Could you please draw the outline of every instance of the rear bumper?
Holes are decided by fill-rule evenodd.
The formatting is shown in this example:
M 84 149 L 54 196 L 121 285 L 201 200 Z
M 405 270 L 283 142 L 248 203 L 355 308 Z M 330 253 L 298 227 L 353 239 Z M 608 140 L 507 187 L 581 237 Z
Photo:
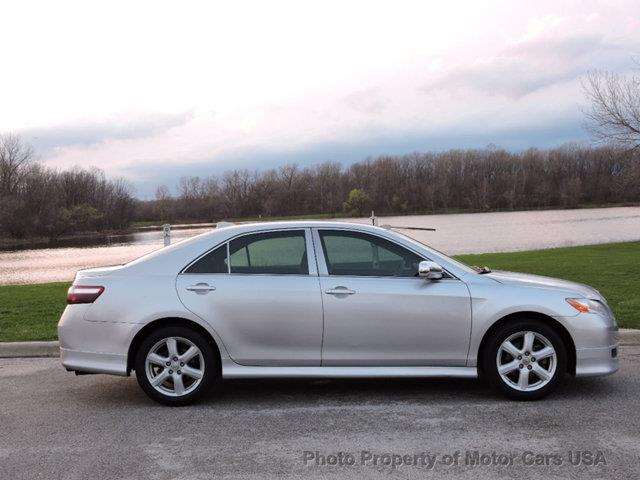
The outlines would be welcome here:
M 613 374 L 619 369 L 618 348 L 617 343 L 606 347 L 584 348 L 578 348 L 576 351 L 576 377 L 599 376 Z
M 129 344 L 137 326 L 132 324 L 111 322 L 94 322 L 85 319 L 90 304 L 67 305 L 58 325 L 58 333 L 60 344 L 60 356 L 62 364 L 67 370 L 91 373 L 103 373 L 119 375 L 127 375 L 127 356 Z
M 67 370 L 71 371 L 91 373 L 101 373 L 125 376 L 127 375 L 127 364 L 126 355 L 83 351 L 60 348 L 60 356 L 62 364 Z

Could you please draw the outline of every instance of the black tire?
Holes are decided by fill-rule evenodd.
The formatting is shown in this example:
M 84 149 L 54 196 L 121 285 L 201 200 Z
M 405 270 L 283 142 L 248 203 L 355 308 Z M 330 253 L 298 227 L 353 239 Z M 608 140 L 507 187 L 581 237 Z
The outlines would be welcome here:
M 537 320 L 517 320 L 501 326 L 492 336 L 481 353 L 483 376 L 490 384 L 510 399 L 524 401 L 541 399 L 556 389 L 567 371 L 567 357 L 566 346 L 556 331 L 544 322 Z M 536 382 L 540 381 L 540 387 L 528 391 L 518 390 L 516 386 L 509 385 L 501 376 L 498 370 L 498 352 L 503 342 L 513 335 L 528 331 L 541 335 L 549 341 L 555 351 L 555 368 L 553 374 L 546 384 L 535 372 L 527 378 L 534 380 L 530 387 L 535 388 Z M 529 356 L 525 357 L 526 361 L 519 364 L 518 369 L 509 374 L 515 378 L 511 381 L 516 382 L 521 369 L 535 368 L 535 352 L 531 352 Z M 503 351 L 501 355 L 505 363 L 516 361 L 518 357 L 511 357 Z M 552 360 L 542 360 L 542 362 L 549 362 Z M 531 357 L 534 359 L 532 364 Z M 518 340 L 517 336 L 514 341 Z
M 144 392 L 152 399 L 162 404 L 170 406 L 180 406 L 192 403 L 219 381 L 220 377 L 220 360 L 217 353 L 206 338 L 198 332 L 186 327 L 176 326 L 168 326 L 157 329 L 144 338 L 137 352 L 135 359 L 135 369 L 137 381 Z M 198 385 L 193 386 L 192 390 L 184 394 L 177 396 L 162 393 L 153 386 L 148 375 L 146 364 L 146 358 L 151 349 L 164 339 L 171 337 L 186 339 L 198 348 L 202 354 L 203 366 L 203 374 Z M 201 358 L 196 358 L 196 368 L 200 368 Z M 193 378 L 184 376 L 186 381 L 196 382 Z M 173 381 L 173 377 L 168 379 L 169 386 Z

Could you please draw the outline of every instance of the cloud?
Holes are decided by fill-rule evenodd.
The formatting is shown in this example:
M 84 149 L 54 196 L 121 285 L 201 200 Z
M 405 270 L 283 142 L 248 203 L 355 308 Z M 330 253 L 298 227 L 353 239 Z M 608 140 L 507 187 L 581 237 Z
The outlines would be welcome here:
M 18 132 L 35 147 L 39 154 L 45 156 L 54 154 L 56 150 L 69 147 L 77 147 L 84 148 L 96 146 L 112 140 L 135 140 L 160 135 L 170 129 L 187 123 L 193 117 L 193 111 L 174 114 L 152 114 L 130 118 L 115 118 L 109 121 L 80 123 L 25 130 Z
M 343 99 L 346 105 L 356 111 L 366 115 L 379 115 L 383 113 L 387 104 L 387 99 L 385 99 L 379 87 L 370 87 L 365 89 L 355 91 L 345 96 Z
M 522 2 L 426 2 L 419 0 L 392 8 L 370 2 L 326 2 L 312 13 L 298 2 L 255 5 L 251 16 L 234 2 L 176 9 L 154 6 L 154 22 L 146 22 L 148 6 L 115 1 L 106 6 L 99 22 L 82 8 L 48 6 L 49 14 L 33 19 L 32 8 L 13 3 L 25 21 L 36 21 L 36 29 L 25 30 L 15 21 L 0 31 L 0 41 L 16 43 L 5 61 L 22 74 L 5 76 L 0 93 L 0 130 L 21 131 L 48 165 L 64 168 L 78 164 L 103 168 L 109 175 L 125 175 L 143 188 L 156 180 L 173 184 L 182 174 L 216 172 L 236 166 L 259 169 L 287 162 L 307 163 L 328 160 L 349 162 L 373 155 L 455 147 L 482 147 L 490 143 L 512 148 L 555 145 L 559 142 L 586 138 L 580 127 L 580 76 L 594 67 L 628 72 L 633 54 L 640 52 L 640 5 L 637 1 L 621 0 L 605 4 L 593 0 L 559 5 L 556 1 Z M 23 36 L 23 31 L 37 31 L 38 35 Z M 113 24 L 118 24 L 118 35 L 112 35 Z
M 576 33 L 570 31 L 559 34 L 529 37 L 511 44 L 494 55 L 480 57 L 471 62 L 451 67 L 422 87 L 422 91 L 429 94 L 445 93 L 451 95 L 470 93 L 519 99 L 540 90 L 556 84 L 578 79 L 588 70 L 604 64 L 608 68 L 624 63 L 631 65 L 629 45 L 607 39 L 604 34 Z

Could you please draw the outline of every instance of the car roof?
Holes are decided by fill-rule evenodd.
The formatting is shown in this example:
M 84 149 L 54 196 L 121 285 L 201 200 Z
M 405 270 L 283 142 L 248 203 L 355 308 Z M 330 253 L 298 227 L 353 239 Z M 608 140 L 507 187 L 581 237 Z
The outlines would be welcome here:
M 304 228 L 328 228 L 356 230 L 380 234 L 378 235 L 397 237 L 392 230 L 367 223 L 345 221 L 327 220 L 293 220 L 291 221 L 280 221 L 254 222 L 234 224 L 225 224 L 199 236 L 208 238 L 219 235 L 229 238 L 238 235 L 253 232 L 257 232 L 273 230 Z
M 288 228 L 364 228 L 369 227 L 375 229 L 381 227 L 375 227 L 367 223 L 354 222 L 330 220 L 293 220 L 289 221 L 276 221 L 252 222 L 233 224 L 226 224 L 213 230 L 218 232 L 222 229 L 228 231 L 232 229 L 238 231 L 255 231 Z

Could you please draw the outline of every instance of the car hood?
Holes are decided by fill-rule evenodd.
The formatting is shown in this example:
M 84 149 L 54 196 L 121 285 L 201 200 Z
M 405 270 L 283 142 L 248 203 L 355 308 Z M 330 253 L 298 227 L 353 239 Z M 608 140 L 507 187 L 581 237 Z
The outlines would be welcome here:
M 555 278 L 536 275 L 504 271 L 494 271 L 484 275 L 482 275 L 504 284 L 526 286 L 542 288 L 558 289 L 568 291 L 575 292 L 576 296 L 598 300 L 602 300 L 602 297 L 596 289 L 586 285 Z

